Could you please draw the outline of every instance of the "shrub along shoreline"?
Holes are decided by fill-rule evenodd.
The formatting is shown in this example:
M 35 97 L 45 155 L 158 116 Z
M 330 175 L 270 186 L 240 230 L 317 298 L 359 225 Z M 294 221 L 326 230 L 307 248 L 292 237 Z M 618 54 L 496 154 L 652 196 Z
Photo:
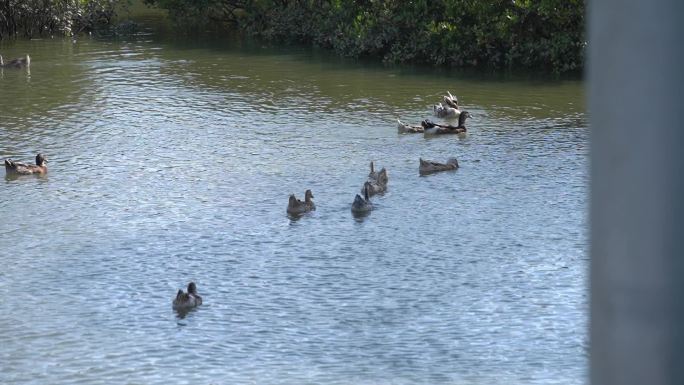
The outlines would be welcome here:
M 271 42 L 304 44 L 332 50 L 342 56 L 356 58 L 373 58 L 389 63 L 405 63 L 467 68 L 516 69 L 541 70 L 545 72 L 564 73 L 581 72 L 584 65 L 585 40 L 584 23 L 585 0 L 502 0 L 492 1 L 470 0 L 161 0 L 141 0 L 147 5 L 166 10 L 181 33 L 190 27 L 211 25 L 224 32 L 237 32 Z M 40 35 L 73 35 L 81 32 L 111 27 L 116 7 L 130 5 L 133 0 L 0 0 L 0 38 L 23 36 L 29 38 Z
M 88 32 L 104 26 L 109 26 L 114 15 L 114 10 L 119 0 L 0 0 L 0 39 L 20 37 L 30 38 L 47 35 L 65 35 L 69 36 L 84 32 Z
M 207 25 L 207 19 L 225 29 L 232 29 L 273 42 L 302 43 L 333 50 L 342 56 L 378 58 L 389 63 L 410 63 L 442 66 L 492 68 L 497 69 L 520 68 L 540 70 L 557 73 L 578 72 L 583 69 L 585 45 L 584 22 L 585 0 L 412 0 L 408 1 L 374 0 L 143 0 L 147 4 L 166 9 L 177 23 Z

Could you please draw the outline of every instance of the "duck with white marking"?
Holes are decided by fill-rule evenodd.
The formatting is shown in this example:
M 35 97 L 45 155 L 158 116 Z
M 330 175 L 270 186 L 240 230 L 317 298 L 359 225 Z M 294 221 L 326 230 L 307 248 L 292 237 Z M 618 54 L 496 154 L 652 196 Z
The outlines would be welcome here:
M 468 111 L 464 111 L 460 114 L 457 126 L 451 125 L 436 124 L 428 120 L 423 121 L 422 124 L 425 128 L 424 133 L 426 135 L 433 135 L 456 134 L 465 134 L 467 130 L 465 123 L 467 118 L 472 118 L 472 115 Z

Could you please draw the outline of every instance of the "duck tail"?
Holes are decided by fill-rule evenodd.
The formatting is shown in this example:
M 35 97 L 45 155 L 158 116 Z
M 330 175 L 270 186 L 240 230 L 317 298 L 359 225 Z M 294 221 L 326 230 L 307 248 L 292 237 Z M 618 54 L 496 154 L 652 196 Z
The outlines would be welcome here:
M 361 197 L 360 195 L 356 194 L 354 201 L 352 206 L 355 207 L 362 207 L 364 203 L 364 201 Z

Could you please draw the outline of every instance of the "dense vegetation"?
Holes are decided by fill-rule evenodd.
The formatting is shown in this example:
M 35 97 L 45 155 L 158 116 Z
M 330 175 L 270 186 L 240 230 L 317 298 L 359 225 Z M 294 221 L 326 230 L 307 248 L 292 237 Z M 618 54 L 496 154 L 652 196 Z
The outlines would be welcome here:
M 0 38 L 22 36 L 30 38 L 35 36 L 60 34 L 67 35 L 76 34 L 83 31 L 91 31 L 97 27 L 109 25 L 114 14 L 114 10 L 117 0 L 0 0 Z
M 584 61 L 584 0 L 413 0 L 409 1 L 389 0 L 145 0 L 145 2 L 167 9 L 174 18 L 184 24 L 193 23 L 205 24 L 209 20 L 273 41 L 305 43 L 332 49 L 345 56 L 358 57 L 369 56 L 382 58 L 385 62 L 408 62 L 465 67 L 470 66 L 501 68 L 542 68 L 556 72 L 567 72 L 581 69 Z
M 305 43 L 334 50 L 345 57 L 377 57 L 387 62 L 404 62 L 463 67 L 516 68 L 540 68 L 560 73 L 581 70 L 584 60 L 584 0 L 336 0 L 142 0 L 147 4 L 166 9 L 179 26 L 199 25 L 206 26 L 209 20 L 223 29 L 231 29 L 274 42 Z M 110 24 L 117 4 L 130 0 L 0 0 L 0 37 L 74 34 Z

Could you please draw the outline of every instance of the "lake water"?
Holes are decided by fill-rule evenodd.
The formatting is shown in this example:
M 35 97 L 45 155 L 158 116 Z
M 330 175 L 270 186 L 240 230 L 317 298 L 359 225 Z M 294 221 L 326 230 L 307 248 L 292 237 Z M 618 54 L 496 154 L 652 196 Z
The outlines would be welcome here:
M 3 178 L 0 186 L 0 366 L 0 384 L 42 384 L 584 384 L 587 376 L 587 245 L 588 133 L 582 81 L 546 79 L 534 74 L 512 77 L 357 63 L 309 50 L 166 37 L 144 32 L 117 39 L 88 38 L 0 42 L 0 52 L 6 59 L 31 53 L 31 70 L 0 70 L 0 157 L 31 162 L 39 150 L 49 156 L 49 175 L 44 177 Z M 398 135 L 396 118 L 415 123 L 431 117 L 431 107 L 449 89 L 472 114 L 467 137 Z M 349 207 L 366 177 L 370 159 L 389 170 L 389 191 L 373 200 L 377 208 L 366 218 L 353 218 Z M 172 298 L 190 281 L 195 281 L 205 304 L 182 318 L 171 309 Z M 290 192 L 303 199 L 304 189 L 312 189 L 318 210 L 295 221 L 284 213 Z M 440 161 L 457 156 L 461 169 L 420 178 L 418 157 Z

